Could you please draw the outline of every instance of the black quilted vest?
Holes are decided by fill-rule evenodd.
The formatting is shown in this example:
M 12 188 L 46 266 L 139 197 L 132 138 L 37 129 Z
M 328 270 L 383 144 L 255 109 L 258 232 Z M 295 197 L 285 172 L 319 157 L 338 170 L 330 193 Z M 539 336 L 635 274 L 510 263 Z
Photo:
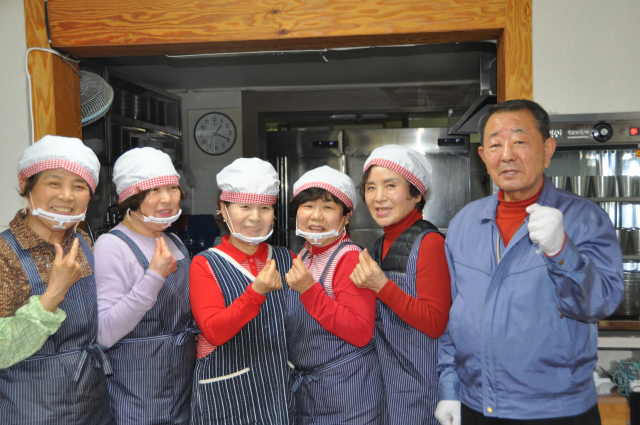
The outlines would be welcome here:
M 384 272 L 396 272 L 405 273 L 411 250 L 419 235 L 426 230 L 439 233 L 444 237 L 433 224 L 425 220 L 419 220 L 402 233 L 393 243 L 381 265 L 380 261 L 384 236 L 377 240 L 374 246 L 373 254 L 373 258 L 380 266 Z

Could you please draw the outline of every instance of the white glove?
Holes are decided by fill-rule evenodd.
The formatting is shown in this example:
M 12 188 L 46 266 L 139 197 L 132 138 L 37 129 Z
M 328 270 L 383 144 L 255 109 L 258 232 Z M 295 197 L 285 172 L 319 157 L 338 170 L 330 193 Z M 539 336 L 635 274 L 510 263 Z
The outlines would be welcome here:
M 540 249 L 548 256 L 553 256 L 557 254 L 562 250 L 565 240 L 565 234 L 563 226 L 563 215 L 561 211 L 555 208 L 547 207 L 535 203 L 526 208 L 526 212 L 530 214 L 528 224 L 529 236 L 532 242 L 537 243 Z
M 438 404 L 435 413 L 435 417 L 441 425 L 461 425 L 461 402 L 457 400 L 441 400 Z

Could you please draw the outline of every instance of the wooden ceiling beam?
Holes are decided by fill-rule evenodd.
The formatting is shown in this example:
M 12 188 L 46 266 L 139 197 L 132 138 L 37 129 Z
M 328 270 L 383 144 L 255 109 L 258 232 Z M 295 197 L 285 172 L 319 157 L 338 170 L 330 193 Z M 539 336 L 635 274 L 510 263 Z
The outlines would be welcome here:
M 417 44 L 431 44 L 491 40 L 497 40 L 502 34 L 502 29 L 471 31 L 458 31 L 439 33 L 421 33 L 366 36 L 350 36 L 298 39 L 234 41 L 221 43 L 217 42 L 161 44 L 134 46 L 109 45 L 74 47 L 54 45 L 61 50 L 79 57 L 149 56 L 154 55 L 181 55 L 219 53 L 304 50 L 356 47 L 385 46 Z
M 211 53 L 224 52 L 309 49 L 423 43 L 441 43 L 459 41 L 471 41 L 497 38 L 504 29 L 506 16 L 505 0 L 397 0 L 392 2 L 385 0 L 319 0 L 302 3 L 296 0 L 225 0 L 154 0 L 105 0 L 98 2 L 91 0 L 49 0 L 49 18 L 52 43 L 59 49 L 82 57 Z

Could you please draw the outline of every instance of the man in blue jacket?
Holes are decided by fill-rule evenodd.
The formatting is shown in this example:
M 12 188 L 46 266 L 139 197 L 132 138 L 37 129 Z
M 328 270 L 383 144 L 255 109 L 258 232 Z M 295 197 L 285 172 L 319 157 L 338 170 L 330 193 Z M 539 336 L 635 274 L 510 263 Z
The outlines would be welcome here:
M 479 122 L 480 146 L 478 151 L 500 193 L 469 204 L 451 221 L 445 244 L 451 277 L 452 303 L 447 331 L 440 339 L 438 372 L 440 401 L 435 416 L 442 425 L 515 424 L 524 419 L 529 424 L 587 425 L 600 423 L 596 392 L 592 374 L 597 360 L 597 321 L 613 313 L 622 299 L 623 291 L 622 258 L 615 231 L 607 213 L 594 203 L 555 187 L 544 175 L 557 144 L 549 133 L 549 116 L 538 104 L 523 99 L 496 104 Z

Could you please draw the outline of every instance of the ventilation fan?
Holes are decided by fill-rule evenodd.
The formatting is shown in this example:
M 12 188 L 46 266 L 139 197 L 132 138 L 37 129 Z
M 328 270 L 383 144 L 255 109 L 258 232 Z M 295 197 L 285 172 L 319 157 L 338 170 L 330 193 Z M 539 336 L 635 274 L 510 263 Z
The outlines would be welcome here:
M 80 89 L 81 111 L 81 125 L 85 126 L 96 121 L 104 116 L 112 104 L 114 96 L 114 92 L 111 86 L 103 79 L 99 76 L 91 72 L 80 70 Z

